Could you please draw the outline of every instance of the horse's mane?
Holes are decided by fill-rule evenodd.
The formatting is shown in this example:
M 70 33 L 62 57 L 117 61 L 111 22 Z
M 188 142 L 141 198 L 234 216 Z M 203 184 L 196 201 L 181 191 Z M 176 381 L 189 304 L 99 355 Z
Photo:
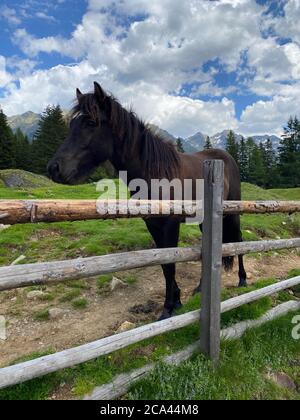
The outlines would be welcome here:
M 173 143 L 164 139 L 158 134 L 153 132 L 148 125 L 138 118 L 132 110 L 127 110 L 112 96 L 106 96 L 105 103 L 110 124 L 114 133 L 118 139 L 123 161 L 132 157 L 132 152 L 136 149 L 144 169 L 144 176 L 146 180 L 155 179 L 173 179 L 179 177 L 179 170 L 180 160 L 179 155 Z M 96 122 L 100 122 L 100 105 L 95 94 L 89 93 L 82 96 L 77 104 L 72 111 L 72 119 L 78 115 L 83 114 L 87 115 Z

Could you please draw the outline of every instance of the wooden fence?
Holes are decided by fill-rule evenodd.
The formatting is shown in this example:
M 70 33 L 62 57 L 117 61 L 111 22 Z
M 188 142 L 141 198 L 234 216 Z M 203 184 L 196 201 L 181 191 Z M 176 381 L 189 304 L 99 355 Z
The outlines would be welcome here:
M 166 363 L 184 360 L 198 348 L 216 362 L 219 358 L 220 338 L 238 336 L 247 328 L 274 318 L 290 311 L 300 309 L 300 302 L 288 302 L 274 309 L 261 320 L 245 325 L 239 325 L 226 331 L 220 332 L 220 315 L 235 308 L 300 284 L 300 276 L 280 282 L 262 289 L 233 298 L 221 303 L 221 256 L 241 255 L 252 252 L 259 252 L 295 248 L 300 248 L 300 238 L 271 241 L 247 242 L 222 245 L 222 219 L 224 214 L 232 214 L 293 213 L 300 212 L 300 202 L 281 202 L 277 201 L 257 202 L 222 202 L 224 165 L 222 161 L 209 161 L 204 164 L 205 186 L 204 211 L 205 217 L 203 225 L 202 251 L 198 248 L 177 248 L 148 250 L 72 260 L 4 267 L 0 267 L 0 291 L 33 285 L 56 283 L 72 279 L 89 278 L 102 274 L 142 267 L 178 262 L 198 261 L 202 258 L 202 299 L 201 318 L 199 310 L 156 323 L 150 324 L 87 344 L 26 362 L 0 369 L 0 388 L 7 387 L 63 369 L 77 365 L 163 333 L 179 329 L 196 322 L 201 322 L 201 335 L 200 342 L 177 354 L 166 359 Z M 106 219 L 114 216 L 99 213 L 99 205 L 95 200 L 81 201 L 47 200 L 43 201 L 33 200 L 0 200 L 0 221 L 5 224 L 68 221 L 95 219 Z M 181 207 L 190 218 L 197 209 L 197 203 L 189 203 L 187 207 L 177 202 L 165 203 L 157 202 L 158 215 L 162 215 L 166 209 L 172 214 Z M 151 367 L 148 366 L 128 376 L 117 378 L 117 383 L 120 389 L 125 389 L 131 382 L 147 373 Z M 120 210 L 114 217 L 131 217 L 130 202 L 120 202 L 116 206 Z M 97 392 L 92 398 L 104 398 L 108 395 L 118 396 L 114 391 L 108 393 L 107 389 L 113 389 L 111 385 Z M 151 206 L 154 202 L 143 202 L 143 206 Z M 107 202 L 100 204 L 105 208 Z

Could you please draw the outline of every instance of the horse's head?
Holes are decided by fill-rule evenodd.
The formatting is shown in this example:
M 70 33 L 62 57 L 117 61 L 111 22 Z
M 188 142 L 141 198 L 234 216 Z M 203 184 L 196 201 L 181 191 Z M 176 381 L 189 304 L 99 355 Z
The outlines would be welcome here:
M 110 114 L 108 97 L 99 84 L 95 82 L 94 86 L 95 88 L 94 93 L 86 94 L 82 94 L 77 88 L 77 97 L 78 103 L 73 112 L 68 135 L 64 142 L 60 147 L 53 158 L 48 165 L 48 172 L 50 176 L 55 182 L 73 184 L 82 181 L 98 166 L 112 157 L 114 144 L 114 135 L 110 123 Z

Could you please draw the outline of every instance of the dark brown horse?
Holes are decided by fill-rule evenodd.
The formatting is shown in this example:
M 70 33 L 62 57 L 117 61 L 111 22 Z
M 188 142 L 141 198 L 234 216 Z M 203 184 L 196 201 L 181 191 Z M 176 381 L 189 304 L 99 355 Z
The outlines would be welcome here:
M 73 112 L 68 136 L 48 166 L 48 171 L 52 179 L 57 182 L 73 184 L 83 181 L 88 174 L 102 163 L 109 160 L 117 171 L 127 171 L 128 177 L 128 182 L 136 178 L 148 181 L 152 179 L 190 179 L 194 180 L 203 178 L 203 161 L 211 159 L 220 159 L 224 161 L 225 169 L 224 200 L 241 200 L 241 189 L 239 169 L 233 158 L 223 150 L 208 150 L 193 154 L 186 154 L 178 153 L 172 143 L 164 141 L 159 135 L 153 133 L 134 113 L 123 108 L 115 98 L 106 94 L 99 84 L 95 83 L 94 93 L 83 94 L 77 89 L 77 98 L 78 102 Z M 180 223 L 185 220 L 180 217 L 174 217 L 150 218 L 146 220 L 146 225 L 158 248 L 178 247 Z M 162 265 L 166 283 L 166 296 L 163 313 L 161 319 L 170 317 L 175 309 L 181 307 L 180 291 L 175 278 L 175 264 Z M 240 217 L 235 215 L 224 217 L 223 226 L 223 243 L 241 242 Z M 246 286 L 246 274 L 243 263 L 243 257 L 239 256 L 239 286 Z M 229 257 L 222 259 L 226 269 L 232 268 L 234 258 Z

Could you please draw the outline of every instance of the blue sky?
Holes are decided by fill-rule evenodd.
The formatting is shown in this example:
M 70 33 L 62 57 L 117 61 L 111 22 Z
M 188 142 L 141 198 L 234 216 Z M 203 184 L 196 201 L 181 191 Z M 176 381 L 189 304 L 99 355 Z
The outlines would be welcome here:
M 300 17 L 300 0 L 222 0 L 218 1 L 200 0 L 113 0 L 38 0 L 1 0 L 0 15 L 0 105 L 8 115 L 18 114 L 29 110 L 40 112 L 50 103 L 60 103 L 64 109 L 71 106 L 76 86 L 84 90 L 90 90 L 95 79 L 107 90 L 113 93 L 127 106 L 131 104 L 140 116 L 175 134 L 186 137 L 200 131 L 211 135 L 224 129 L 232 128 L 245 134 L 280 133 L 288 117 L 300 112 L 300 32 L 298 28 Z

